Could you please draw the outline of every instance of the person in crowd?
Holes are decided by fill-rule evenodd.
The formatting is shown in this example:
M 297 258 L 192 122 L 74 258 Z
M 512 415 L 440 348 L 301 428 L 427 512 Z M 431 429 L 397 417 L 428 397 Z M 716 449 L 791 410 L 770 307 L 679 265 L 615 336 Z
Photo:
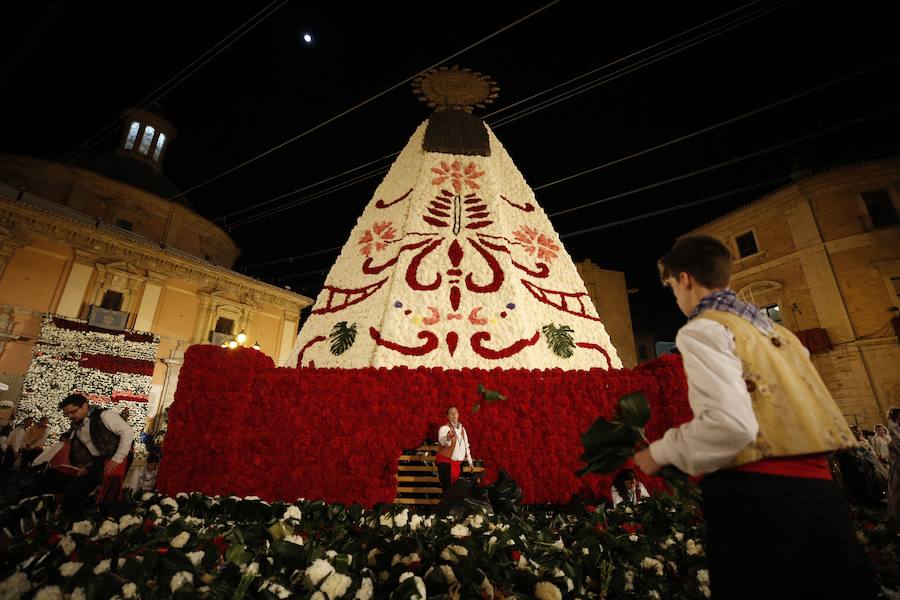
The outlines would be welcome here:
M 900 529 L 900 407 L 892 407 L 888 413 L 888 429 L 890 437 L 890 445 L 889 449 L 891 464 L 888 487 L 888 514 L 894 528 Z
M 855 438 L 809 358 L 809 352 L 789 330 L 773 323 L 760 309 L 739 299 L 728 287 L 731 271 L 731 254 L 724 244 L 708 236 L 690 236 L 679 239 L 659 263 L 661 279 L 673 292 L 678 307 L 689 319 L 677 334 L 676 343 L 682 353 L 693 420 L 669 431 L 634 456 L 635 465 L 651 476 L 670 464 L 692 475 L 701 475 L 702 509 L 707 528 L 707 555 L 712 598 L 734 600 L 768 598 L 868 599 L 877 597 L 874 573 L 857 541 L 843 493 L 832 480 L 825 454 L 855 445 Z
M 83 512 L 85 500 L 97 486 L 101 486 L 98 502 L 117 500 L 121 493 L 122 483 L 130 462 L 134 431 L 115 410 L 92 406 L 82 394 L 71 394 L 60 402 L 60 408 L 72 423 L 72 427 L 64 436 L 68 452 L 68 464 L 80 470 L 77 476 L 68 478 L 61 502 L 62 512 L 73 519 Z
M 639 503 L 650 495 L 643 484 L 639 482 L 633 470 L 629 469 L 622 469 L 615 477 L 612 483 L 610 491 L 613 507 L 616 508 L 621 504 L 633 506 Z
M 470 451 L 470 445 L 467 433 L 464 427 L 459 421 L 459 410 L 454 406 L 450 406 L 446 414 L 448 420 L 447 424 L 441 426 L 438 432 L 438 441 L 439 447 L 436 458 L 439 479 L 445 495 L 454 483 L 460 478 L 462 462 L 467 461 L 471 470 L 473 463 Z
M 49 418 L 43 415 L 40 420 L 27 429 L 25 432 L 20 450 L 21 461 L 20 462 L 20 469 L 25 469 L 29 467 L 36 457 L 42 453 L 49 434 Z
M 12 426 L 8 424 L 0 428 L 0 460 L 2 460 L 2 456 L 5 452 L 7 447 L 8 438 L 12 431 Z
M 0 470 L 9 470 L 13 468 L 19 455 L 26 431 L 33 425 L 34 421 L 33 417 L 28 416 L 19 422 L 9 435 L 6 448 L 3 454 L 2 467 Z
M 871 443 L 877 458 L 885 467 L 889 468 L 891 463 L 890 454 L 890 436 L 886 427 L 881 424 L 877 424 L 874 428 L 874 434 L 871 439 Z
M 147 491 L 152 491 L 156 489 L 156 480 L 160 461 L 160 457 L 158 453 L 152 451 L 147 454 L 146 461 L 144 465 L 135 468 L 133 473 L 129 474 L 129 480 L 128 487 L 132 488 L 136 494 L 140 494 Z

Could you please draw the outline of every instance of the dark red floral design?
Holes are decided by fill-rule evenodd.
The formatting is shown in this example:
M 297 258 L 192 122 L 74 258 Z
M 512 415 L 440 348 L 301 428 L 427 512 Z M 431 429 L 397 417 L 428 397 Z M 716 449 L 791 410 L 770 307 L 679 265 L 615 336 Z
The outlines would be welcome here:
M 79 360 L 79 366 L 98 370 L 105 373 L 127 373 L 140 375 L 153 376 L 154 366 L 154 361 L 141 360 L 109 355 L 87 354 L 82 354 Z
M 647 395 L 653 415 L 645 431 L 651 440 L 692 417 L 680 357 L 669 355 L 631 370 L 604 371 L 442 369 L 438 368 L 348 369 L 276 369 L 271 359 L 251 349 L 228 350 L 208 345 L 195 345 L 187 351 L 170 417 L 158 482 L 164 492 L 197 491 L 212 495 L 256 495 L 268 500 L 305 498 L 370 506 L 394 500 L 398 457 L 404 448 L 413 448 L 435 435 L 449 399 L 458 405 L 470 437 L 475 457 L 485 461 L 488 484 L 503 467 L 523 489 L 525 503 L 564 502 L 577 492 L 584 498 L 608 497 L 611 478 L 593 475 L 577 477 L 582 449 L 580 436 L 599 415 L 611 417 L 619 397 L 639 389 Z M 485 405 L 474 415 L 471 408 L 479 401 L 478 384 L 503 393 L 508 401 Z M 660 490 L 664 484 L 656 478 L 641 478 L 649 490 Z M 523 444 L 522 439 L 541 440 L 541 444 Z

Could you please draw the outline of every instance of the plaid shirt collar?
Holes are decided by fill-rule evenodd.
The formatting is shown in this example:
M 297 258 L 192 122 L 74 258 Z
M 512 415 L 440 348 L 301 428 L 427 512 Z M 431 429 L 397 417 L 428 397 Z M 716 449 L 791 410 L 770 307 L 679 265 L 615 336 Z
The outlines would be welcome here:
M 758 329 L 768 335 L 774 331 L 774 324 L 757 306 L 741 301 L 731 289 L 724 289 L 715 291 L 701 299 L 689 317 L 689 321 L 707 310 L 715 310 L 734 314 L 748 321 Z

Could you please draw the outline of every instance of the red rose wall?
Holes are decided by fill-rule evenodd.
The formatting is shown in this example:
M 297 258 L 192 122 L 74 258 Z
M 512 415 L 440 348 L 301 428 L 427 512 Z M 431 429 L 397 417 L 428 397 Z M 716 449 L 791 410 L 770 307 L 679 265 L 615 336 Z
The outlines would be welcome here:
M 608 495 L 610 478 L 597 476 L 576 477 L 582 451 L 580 436 L 599 415 L 610 417 L 620 396 L 639 390 L 646 392 L 653 415 L 647 427 L 648 438 L 656 439 L 669 427 L 691 419 L 680 358 L 671 355 L 632 370 L 446 370 L 438 368 L 348 369 L 277 369 L 266 355 L 250 349 L 229 350 L 202 344 L 187 351 L 169 421 L 158 485 L 166 493 L 197 491 L 213 495 L 256 495 L 268 500 L 305 498 L 366 505 L 394 500 L 397 460 L 404 448 L 414 448 L 427 438 L 434 438 L 449 404 L 457 405 L 471 440 L 473 457 L 484 460 L 490 483 L 502 467 L 522 486 L 525 503 L 566 502 L 575 492 L 595 498 Z M 478 384 L 503 393 L 508 400 L 485 404 L 474 414 Z M 646 481 L 650 489 L 660 489 L 661 481 Z

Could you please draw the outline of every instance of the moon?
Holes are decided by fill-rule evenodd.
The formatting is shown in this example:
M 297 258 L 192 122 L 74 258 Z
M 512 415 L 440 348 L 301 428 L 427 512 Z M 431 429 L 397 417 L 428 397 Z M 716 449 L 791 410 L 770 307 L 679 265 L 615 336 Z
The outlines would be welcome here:
M 308 33 L 304 33 L 302 37 L 303 41 L 308 44 L 311 44 L 312 40 L 312 36 Z

